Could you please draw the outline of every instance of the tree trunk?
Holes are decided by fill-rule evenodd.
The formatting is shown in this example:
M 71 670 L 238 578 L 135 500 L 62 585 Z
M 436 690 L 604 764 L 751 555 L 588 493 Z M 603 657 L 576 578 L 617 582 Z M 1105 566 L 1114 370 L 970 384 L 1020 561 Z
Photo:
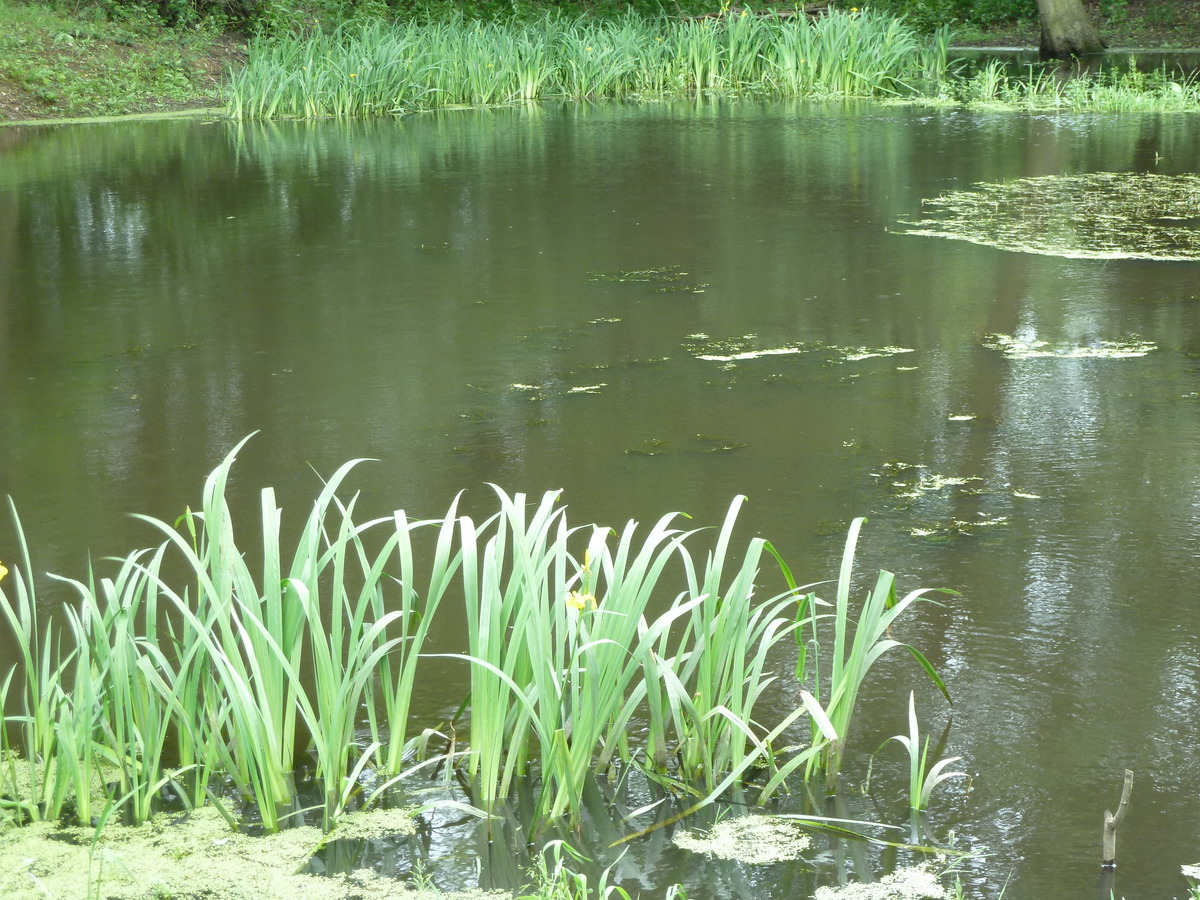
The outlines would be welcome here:
M 1037 0 L 1041 23 L 1040 55 L 1044 59 L 1059 59 L 1102 52 L 1106 46 L 1088 17 L 1081 0 Z

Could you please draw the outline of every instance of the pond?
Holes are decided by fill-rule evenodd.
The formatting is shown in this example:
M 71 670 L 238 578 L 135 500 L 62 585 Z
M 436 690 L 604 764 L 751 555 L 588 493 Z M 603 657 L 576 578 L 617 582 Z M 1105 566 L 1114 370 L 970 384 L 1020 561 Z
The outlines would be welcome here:
M 938 838 L 994 854 L 967 869 L 970 896 L 1098 896 L 1102 812 L 1118 802 L 1124 768 L 1136 772 L 1131 808 L 1120 832 L 1117 895 L 1163 899 L 1183 892 L 1179 868 L 1200 858 L 1200 643 L 1200 262 L 1031 253 L 917 233 L 940 197 L 981 183 L 1112 172 L 1184 177 L 1200 170 L 1200 120 L 1191 117 L 1030 115 L 854 104 L 699 102 L 450 111 L 385 122 L 241 124 L 204 120 L 0 129 L 0 485 L 20 511 L 37 570 L 83 577 L 87 562 L 155 541 L 131 511 L 172 520 L 198 501 L 202 479 L 243 435 L 258 430 L 235 466 L 232 491 L 249 512 L 268 483 L 295 517 L 342 461 L 370 456 L 353 481 L 370 508 L 440 516 L 460 489 L 481 510 L 494 505 L 488 483 L 534 495 L 561 487 L 573 522 L 648 522 L 677 509 L 698 525 L 718 525 L 735 494 L 748 495 L 740 528 L 770 538 L 802 580 L 834 578 L 848 522 L 867 515 L 858 568 L 900 572 L 902 587 L 949 587 L 960 593 L 923 608 L 903 629 L 946 676 L 952 708 L 899 657 L 871 677 L 845 777 L 857 787 L 871 751 L 905 728 L 910 685 L 931 734 L 950 722 L 947 748 L 974 777 L 935 794 L 930 826 Z M 1055 219 L 1031 227 L 1065 233 L 1096 209 L 1083 182 L 1078 197 L 1046 194 Z M 425 715 L 444 719 L 463 697 L 454 680 L 421 686 Z M 747 882 L 745 896 L 791 896 L 788 877 Z M 17 557 L 7 514 L 0 525 L 0 561 Z

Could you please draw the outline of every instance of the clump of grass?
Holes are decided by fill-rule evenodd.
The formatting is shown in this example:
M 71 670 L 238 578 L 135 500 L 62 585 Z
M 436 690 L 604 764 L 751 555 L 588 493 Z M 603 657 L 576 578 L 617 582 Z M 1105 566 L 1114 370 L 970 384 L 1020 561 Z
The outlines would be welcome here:
M 715 91 L 783 96 L 814 95 L 878 96 L 912 92 L 912 86 L 936 77 L 945 69 L 945 42 L 920 40 L 902 21 L 868 11 L 844 13 L 835 10 L 810 21 L 807 17 L 777 18 L 730 13 L 720 17 L 680 20 L 630 15 L 606 21 L 549 16 L 519 25 L 454 19 L 424 22 L 348 24 L 330 33 L 298 35 L 253 41 L 246 67 L 232 78 L 227 93 L 230 113 L 238 118 L 370 116 L 458 105 L 478 106 L 555 98 L 588 99 L 680 95 Z
M 814 692 L 810 703 L 812 744 L 823 749 L 820 756 L 811 758 L 808 763 L 809 773 L 820 770 L 831 780 L 836 778 L 840 770 L 859 693 L 871 669 L 881 656 L 896 648 L 906 649 L 948 700 L 950 695 L 937 671 L 921 651 L 892 637 L 891 627 L 906 610 L 925 598 L 926 590 L 913 591 L 901 598 L 897 598 L 894 573 L 880 570 L 875 586 L 867 595 L 855 621 L 851 617 L 850 591 L 857 539 L 865 519 L 857 518 L 851 524 L 840 568 L 833 613 L 826 615 L 808 615 L 801 624 L 810 627 L 808 643 L 802 647 L 797 673 L 806 660 L 811 660 Z M 832 647 L 823 639 L 819 629 L 826 619 L 832 619 Z
M 610 900 L 632 900 L 631 895 L 623 888 L 610 882 L 613 866 L 608 866 L 594 881 L 585 874 L 574 870 L 570 862 L 585 863 L 590 861 L 566 842 L 559 840 L 548 843 L 537 857 L 531 875 L 534 881 L 526 893 L 520 894 L 517 900 Z M 665 900 L 687 900 L 687 896 L 681 885 L 673 884 L 668 887 L 663 895 Z
M 915 813 L 928 809 L 934 790 L 941 784 L 953 778 L 969 778 L 968 773 L 947 771 L 948 766 L 959 761 L 961 757 L 942 758 L 933 763 L 930 757 L 931 739 L 927 736 L 922 743 L 915 707 L 915 695 L 910 692 L 908 713 L 909 733 L 892 736 L 886 743 L 898 742 L 905 748 L 908 758 L 908 800 L 910 810 Z
M 319 818 L 326 831 L 352 806 L 364 770 L 377 770 L 385 786 L 399 778 L 421 738 L 407 733 L 411 697 L 430 629 L 452 594 L 462 598 L 468 646 L 448 655 L 470 665 L 468 748 L 461 768 L 480 808 L 495 809 L 523 778 L 538 785 L 535 819 L 580 821 L 589 780 L 616 761 L 645 760 L 646 772 L 710 802 L 740 782 L 753 766 L 764 768 L 761 803 L 804 766 L 836 775 L 860 685 L 876 658 L 898 645 L 887 630 L 921 592 L 896 600 L 889 573 L 882 573 L 850 637 L 849 577 L 860 520 L 853 525 L 839 580 L 829 672 L 820 668 L 823 620 L 815 598 L 783 569 L 789 588 L 775 597 L 757 599 L 760 566 L 776 551 L 760 537 L 736 547 L 733 534 L 744 497 L 735 499 L 703 558 L 694 549 L 705 530 L 680 530 L 668 514 L 643 533 L 640 527 L 570 526 L 556 491 L 535 502 L 497 490 L 498 511 L 478 523 L 452 506 L 442 518 L 412 521 L 403 511 L 364 522 L 339 494 L 359 460 L 342 465 L 323 487 L 290 544 L 272 488 L 262 490 L 253 554 L 240 545 L 225 490 L 241 442 L 206 479 L 200 508 L 172 524 L 143 516 L 163 540 L 117 561 L 115 576 L 69 580 L 79 599 L 58 632 L 39 623 L 28 552 L 0 586 L 0 607 L 22 655 L 0 684 L 0 699 L 14 698 L 20 712 L 0 722 L 0 736 L 14 726 L 20 744 L 0 746 L 0 804 L 27 820 L 71 816 L 86 826 L 100 809 L 136 823 L 149 818 L 167 784 L 193 808 L 212 800 L 232 826 L 237 817 L 214 784 L 229 782 L 267 833 L 304 820 L 293 775 L 301 761 L 310 761 L 320 791 Z M 794 633 L 803 649 L 795 676 L 814 685 L 795 709 L 768 723 L 758 701 L 777 676 L 768 669 L 773 650 Z M 775 750 L 785 732 L 807 715 L 812 720 L 812 743 L 782 764 Z M 418 561 L 412 536 L 432 528 L 432 558 Z M 945 688 L 919 650 L 908 648 L 941 688 Z
M 1010 72 L 1001 62 L 993 60 L 969 77 L 943 81 L 941 88 L 954 100 L 973 106 L 1031 110 L 1062 110 L 1076 112 L 1175 112 L 1200 110 L 1200 78 L 1194 73 L 1168 70 L 1165 66 L 1148 73 L 1139 70 L 1133 60 L 1127 68 L 1113 68 L 1094 73 L 1081 72 L 1060 68 L 1030 65 L 1021 73 Z

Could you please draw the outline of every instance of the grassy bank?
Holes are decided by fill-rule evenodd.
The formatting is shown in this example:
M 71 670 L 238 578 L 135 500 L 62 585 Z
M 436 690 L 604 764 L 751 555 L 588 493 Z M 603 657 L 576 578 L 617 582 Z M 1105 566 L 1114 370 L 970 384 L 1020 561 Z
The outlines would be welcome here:
M 112 19 L 65 14 L 43 4 L 0 0 L 0 120 L 86 117 L 160 112 L 204 106 L 221 106 L 221 85 L 230 67 L 240 63 L 245 45 L 242 39 L 221 34 L 214 27 L 168 28 L 145 11 Z
M 734 63 L 734 41 L 760 30 L 740 27 L 716 57 L 691 35 L 692 48 L 685 50 L 679 37 L 705 22 L 673 20 L 673 31 L 643 3 L 636 18 L 615 6 L 509 5 L 504 19 L 512 28 L 488 48 L 482 38 L 497 27 L 486 4 L 408 6 L 362 3 L 343 9 L 336 4 L 256 3 L 243 6 L 258 11 L 256 19 L 233 20 L 226 12 L 233 7 L 216 3 L 195 5 L 203 14 L 179 15 L 171 28 L 152 8 L 122 3 L 77 3 L 69 9 L 40 1 L 0 0 L 0 122 L 148 113 L 225 105 L 229 73 L 240 73 L 246 58 L 248 25 L 286 35 L 290 26 L 324 22 L 324 43 L 339 14 L 351 9 L 360 32 L 377 31 L 388 16 L 405 23 L 388 40 L 393 51 L 426 27 L 428 37 L 443 40 L 463 11 L 483 15 L 454 48 L 442 47 L 454 56 L 437 59 L 431 50 L 422 51 L 424 64 L 437 67 L 437 76 L 405 83 L 387 99 L 377 72 L 372 73 L 374 97 L 357 82 L 359 62 L 349 57 L 324 73 L 320 101 L 261 100 L 258 107 L 348 109 L 359 103 L 376 111 L 452 102 L 493 102 L 530 95 L 595 96 L 668 89 L 678 91 L 707 80 L 721 90 L 790 90 L 804 86 L 797 69 L 789 79 L 783 57 Z M 877 21 L 876 13 L 900 13 L 926 49 L 931 28 L 950 26 L 956 43 L 1036 46 L 1038 25 L 1028 0 L 970 6 L 973 18 L 951 0 L 939 3 L 881 0 L 864 8 L 863 21 Z M 1111 47 L 1187 47 L 1200 41 L 1200 13 L 1193 4 L 1168 0 L 1098 0 L 1088 5 Z M 311 69 L 267 76 L 267 69 L 310 51 L 285 40 L 279 47 L 256 46 L 256 78 L 281 83 L 284 95 L 296 95 L 302 82 L 312 89 L 318 75 Z M 487 80 L 486 64 L 463 78 L 474 83 L 456 92 L 480 99 L 451 101 L 452 64 L 469 69 L 472 54 L 502 55 L 502 77 Z M 607 28 L 623 41 L 638 41 L 635 72 L 614 56 L 615 45 L 598 54 L 596 40 Z M 880 88 L 861 81 L 850 89 L 886 94 L 910 86 L 914 71 L 905 62 Z M 570 46 L 545 48 L 556 35 L 543 26 L 540 36 L 533 32 L 551 7 Z M 970 100 L 986 85 L 937 91 L 941 99 Z M 670 59 L 663 46 L 671 41 L 680 53 L 699 52 L 689 60 Z M 818 90 L 830 89 L 823 75 L 806 86 Z M 506 56 L 505 41 L 523 54 L 519 59 Z M 250 79 L 241 73 L 236 78 L 244 89 Z M 1044 83 L 1035 94 L 1047 99 Z M 991 101 L 1007 92 L 991 90 Z M 705 70 L 704 52 L 714 64 Z

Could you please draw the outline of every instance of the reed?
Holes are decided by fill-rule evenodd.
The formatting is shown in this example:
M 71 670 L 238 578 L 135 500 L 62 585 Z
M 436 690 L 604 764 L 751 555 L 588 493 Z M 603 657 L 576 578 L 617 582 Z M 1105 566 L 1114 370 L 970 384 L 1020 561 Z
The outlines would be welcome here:
M 884 743 L 898 742 L 905 748 L 908 758 L 908 798 L 910 810 L 915 813 L 928 809 L 934 790 L 941 784 L 953 778 L 969 778 L 968 773 L 946 771 L 947 767 L 959 761 L 961 757 L 943 758 L 930 765 L 930 739 L 927 735 L 922 743 L 915 705 L 915 695 L 910 691 L 908 710 L 908 733 L 893 736 Z M 870 784 L 870 773 L 866 782 Z
M 635 765 L 708 803 L 743 783 L 753 767 L 766 771 L 758 801 L 768 799 L 798 773 L 836 775 L 860 686 L 878 656 L 898 645 L 889 628 L 922 592 L 897 600 L 890 573 L 883 572 L 850 631 L 850 576 L 860 519 L 851 527 L 832 613 L 795 581 L 770 543 L 734 541 L 743 498 L 734 499 L 719 529 L 682 530 L 671 513 L 644 530 L 632 520 L 617 531 L 595 525 L 571 526 L 556 491 L 534 501 L 496 489 L 497 511 L 479 522 L 459 513 L 457 497 L 442 517 L 412 520 L 403 511 L 364 521 L 341 493 L 359 460 L 346 463 L 324 484 L 289 547 L 273 489 L 261 490 L 253 553 L 239 539 L 225 490 L 243 439 L 205 481 L 200 509 L 171 524 L 143 516 L 162 542 L 116 561 L 115 575 L 68 582 L 78 596 L 57 639 L 39 625 L 25 544 L 21 563 L 0 585 L 0 608 L 22 651 L 18 666 L 4 674 L 0 694 L 21 706 L 9 720 L 21 738 L 0 760 L 5 805 L 27 818 L 58 818 L 72 802 L 77 821 L 89 823 L 101 807 L 137 823 L 149 818 L 167 784 L 194 807 L 211 800 L 235 824 L 217 784 L 229 782 L 267 832 L 304 819 L 293 776 L 299 763 L 310 760 L 321 793 L 320 818 L 327 831 L 349 807 L 368 767 L 393 784 L 427 736 L 409 733 L 410 706 L 431 629 L 455 594 L 464 601 L 465 648 L 440 652 L 470 666 L 468 750 L 447 754 L 475 789 L 477 806 L 495 810 L 520 783 L 536 785 L 535 820 L 579 822 L 592 778 L 618 761 Z M 797 637 L 799 703 L 768 717 L 760 701 L 777 676 L 771 666 L 790 634 Z M 772 559 L 781 566 L 788 589 L 759 600 L 760 567 Z M 812 741 L 785 760 L 777 748 L 807 718 Z M 946 689 L 923 655 L 907 647 L 940 688 Z M 939 768 L 924 774 L 934 785 L 947 777 Z
M 57 722 L 62 699 L 63 669 L 71 663 L 70 657 L 61 658 L 48 630 L 43 630 L 38 618 L 38 606 L 29 550 L 15 505 L 9 497 L 9 504 L 18 540 L 20 563 L 5 571 L 4 583 L 0 583 L 0 606 L 16 641 L 21 658 L 5 674 L 3 690 L 5 705 L 0 707 L 0 743 L 4 744 L 4 766 L 11 794 L 0 797 L 0 806 L 16 810 L 28 819 L 56 818 L 61 812 L 63 791 L 55 786 L 57 775 L 55 764 L 59 746 Z M 4 716 L 8 696 L 15 680 L 21 713 L 16 716 Z M 22 759 L 18 758 L 7 745 L 10 723 L 17 723 Z M 15 592 L 15 598 L 10 600 L 8 590 Z
M 516 900 L 610 900 L 632 900 L 631 895 L 623 888 L 610 882 L 615 863 L 603 870 L 593 883 L 586 874 L 573 870 L 571 862 L 588 864 L 588 859 L 564 841 L 556 840 L 546 844 L 535 859 L 532 872 L 533 884 Z M 680 884 L 671 884 L 665 891 L 663 900 L 686 900 L 686 894 Z
M 372 116 L 459 105 L 479 106 L 557 98 L 586 99 L 684 95 L 702 92 L 753 92 L 784 97 L 806 94 L 873 96 L 910 92 L 908 85 L 938 77 L 945 67 L 945 41 L 923 42 L 901 21 L 866 10 L 852 13 L 833 11 L 816 19 L 758 17 L 743 13 L 693 20 L 650 19 L 633 15 L 598 21 L 550 15 L 522 24 L 470 21 L 460 18 L 429 22 L 347 24 L 328 34 L 294 35 L 252 41 L 246 66 L 232 76 L 227 88 L 227 108 L 235 118 Z
M 63 579 L 78 589 L 80 607 L 66 609 L 76 648 L 71 691 L 59 715 L 63 742 L 60 767 L 71 772 L 77 819 L 85 825 L 92 821 L 90 795 L 97 770 L 116 778 L 104 791 L 110 800 L 120 796 L 127 820 L 137 825 L 149 819 L 157 794 L 171 779 L 164 771 L 163 760 L 172 715 L 175 675 L 172 665 L 155 643 L 157 574 L 165 547 L 153 554 L 135 553 L 123 560 L 116 577 L 96 584 Z
M 1034 110 L 1067 110 L 1077 112 L 1156 112 L 1195 111 L 1200 109 L 1200 78 L 1195 73 L 1173 72 L 1164 67 L 1148 73 L 1139 71 L 1135 63 L 1126 69 L 1113 69 L 1096 73 L 1081 73 L 1030 65 L 1021 73 L 1010 72 L 1000 63 L 993 61 L 968 78 L 951 80 L 946 83 L 954 99 L 969 105 Z
M 901 615 L 919 601 L 930 602 L 927 589 L 913 591 L 897 599 L 894 574 L 880 570 L 874 588 L 867 595 L 855 621 L 851 617 L 850 595 L 857 540 L 865 518 L 855 518 L 851 524 L 843 552 L 832 613 L 815 613 L 817 598 L 812 594 L 799 606 L 800 624 L 808 627 L 809 638 L 801 645 L 796 677 L 811 679 L 812 693 L 802 693 L 802 699 L 810 714 L 811 746 L 822 752 L 807 759 L 808 775 L 820 769 L 832 785 L 840 769 L 859 693 L 871 669 L 881 656 L 895 648 L 904 648 L 949 701 L 949 692 L 937 671 L 921 651 L 892 637 L 891 629 Z M 800 592 L 790 571 L 783 567 L 789 586 Z M 821 634 L 830 627 L 833 631 L 831 648 Z M 794 759 L 780 773 L 790 772 L 794 767 Z M 812 666 L 810 675 L 803 670 L 810 661 Z M 768 787 L 773 787 L 779 775 L 768 781 Z M 954 591 L 934 589 L 951 595 Z

